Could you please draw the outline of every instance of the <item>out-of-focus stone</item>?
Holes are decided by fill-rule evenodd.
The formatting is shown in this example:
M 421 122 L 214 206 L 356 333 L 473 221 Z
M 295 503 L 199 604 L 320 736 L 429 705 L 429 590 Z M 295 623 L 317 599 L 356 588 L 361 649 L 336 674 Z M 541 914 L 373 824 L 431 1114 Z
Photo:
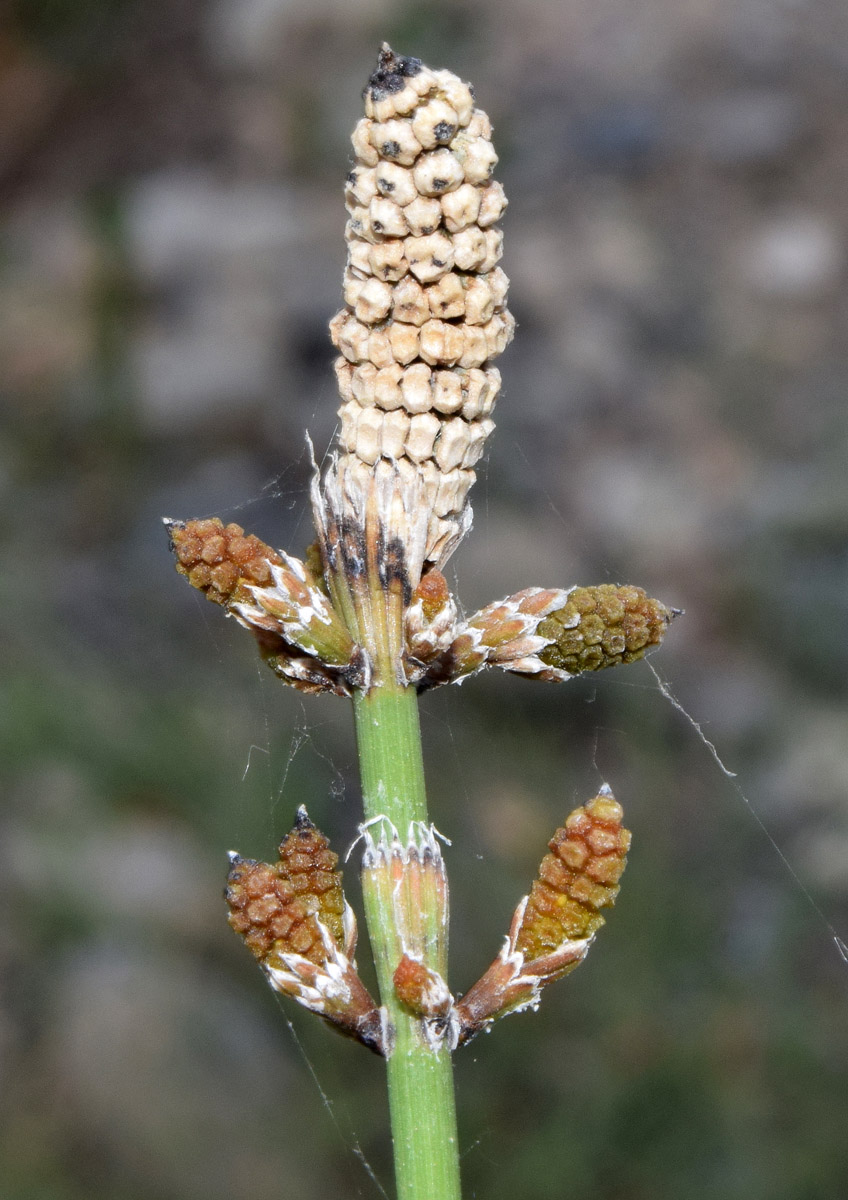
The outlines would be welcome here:
M 801 210 L 768 220 L 752 233 L 746 244 L 741 247 L 742 269 L 745 280 L 752 289 L 775 299 L 796 300 L 816 300 L 836 285 L 845 259 L 844 240 L 836 226 L 826 215 L 807 210 Z
M 172 276 L 202 278 L 225 260 L 233 260 L 260 265 L 298 236 L 298 225 L 290 194 L 276 183 L 251 183 L 225 184 L 209 173 L 199 170 L 164 171 L 142 178 L 129 195 L 127 209 L 127 231 L 131 260 L 141 276 L 154 284 Z
M 797 97 L 787 90 L 754 87 L 737 89 L 712 96 L 695 106 L 687 134 L 692 143 L 716 162 L 755 166 L 775 160 L 788 153 L 803 130 L 805 121 L 804 109 Z
M 272 394 L 277 371 L 279 307 L 276 300 L 277 277 L 283 272 L 285 254 L 299 231 L 289 194 L 276 184 L 223 184 L 205 172 L 165 172 L 143 179 L 130 195 L 127 211 L 127 235 L 132 266 L 159 302 L 133 342 L 132 355 L 138 386 L 138 406 L 141 419 L 153 433 L 173 432 L 206 420 L 227 419 L 235 412 Z

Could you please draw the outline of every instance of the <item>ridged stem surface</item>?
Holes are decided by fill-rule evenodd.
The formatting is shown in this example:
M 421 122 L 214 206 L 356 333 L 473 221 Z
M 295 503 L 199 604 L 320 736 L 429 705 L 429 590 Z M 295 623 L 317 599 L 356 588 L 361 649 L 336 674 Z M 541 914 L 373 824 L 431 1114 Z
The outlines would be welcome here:
M 452 1065 L 449 1052 L 443 1048 L 435 1052 L 421 1039 L 420 1022 L 402 1007 L 394 994 L 393 973 L 398 963 L 397 938 L 392 907 L 385 894 L 369 880 L 367 871 L 363 883 L 366 918 L 378 975 L 381 997 L 396 1028 L 396 1046 L 387 1066 L 390 1109 L 398 1200 L 461 1200 Z M 411 821 L 428 822 L 416 690 L 385 684 L 367 694 L 357 693 L 353 699 L 366 821 L 386 816 L 405 843 Z M 376 842 L 382 831 L 376 826 L 370 830 Z

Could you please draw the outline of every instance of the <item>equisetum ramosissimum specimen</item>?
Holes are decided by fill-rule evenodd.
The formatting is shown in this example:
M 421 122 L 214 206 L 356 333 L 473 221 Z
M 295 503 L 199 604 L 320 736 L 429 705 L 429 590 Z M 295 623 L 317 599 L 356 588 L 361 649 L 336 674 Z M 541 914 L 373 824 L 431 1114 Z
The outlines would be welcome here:
M 482 977 L 457 999 L 447 983 L 448 883 L 439 838 L 427 815 L 417 709 L 417 694 L 494 667 L 549 683 L 635 661 L 660 643 L 674 611 L 632 585 L 528 587 L 465 617 L 441 570 L 471 526 L 470 494 L 502 381 L 495 362 L 513 336 L 499 224 L 507 202 L 497 180 L 490 122 L 460 78 L 384 48 L 364 92 L 365 114 L 353 130 L 354 163 L 345 187 L 347 256 L 342 308 L 330 323 L 341 402 L 337 440 L 323 473 L 315 469 L 311 494 L 316 540 L 299 559 L 217 519 L 166 521 L 179 572 L 254 636 L 263 659 L 284 682 L 307 693 L 325 692 L 352 698 L 363 787 L 362 887 L 366 921 L 380 989 L 379 1005 L 360 981 L 355 965 L 356 921 L 343 895 L 337 857 L 302 808 L 273 865 L 232 856 L 227 891 L 230 923 L 259 962 L 271 986 L 386 1058 L 398 1194 L 404 1200 L 458 1200 L 460 1193 L 450 1054 L 504 1015 L 537 1006 L 543 989 L 582 962 L 616 897 L 630 841 L 619 805 L 606 785 L 555 832 L 528 895 L 519 902 L 499 954 Z

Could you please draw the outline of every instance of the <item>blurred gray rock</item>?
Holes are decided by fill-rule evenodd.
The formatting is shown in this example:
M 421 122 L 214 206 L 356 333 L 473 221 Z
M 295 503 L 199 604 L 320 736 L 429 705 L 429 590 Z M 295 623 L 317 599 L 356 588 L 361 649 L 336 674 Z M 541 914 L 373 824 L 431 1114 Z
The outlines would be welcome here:
M 206 31 L 211 52 L 215 59 L 224 66 L 245 69 L 271 65 L 278 52 L 278 39 L 282 32 L 285 18 L 289 17 L 294 4 L 292 0 L 218 0 L 209 7 Z
M 845 253 L 844 241 L 835 223 L 823 214 L 807 210 L 798 210 L 768 220 L 755 229 L 741 249 L 743 275 L 751 289 L 776 299 L 797 300 L 815 300 L 835 286 L 844 263 Z
M 757 165 L 777 159 L 788 152 L 804 128 L 804 109 L 798 98 L 788 91 L 765 88 L 742 88 L 709 97 L 693 107 L 690 121 L 683 124 L 693 149 L 700 151 L 719 163 Z
M 223 856 L 218 870 L 206 859 L 187 830 L 170 819 L 114 814 L 106 818 L 85 791 L 83 781 L 70 769 L 58 765 L 33 774 L 17 793 L 21 801 L 30 792 L 46 819 L 34 819 L 32 809 L 21 805 L 3 821 L 0 857 L 4 879 L 32 910 L 42 905 L 46 914 L 57 909 L 76 912 L 99 922 L 118 922 L 169 929 L 172 934 L 203 936 L 219 929 L 224 912 L 209 905 L 210 897 L 219 893 L 224 872 Z
M 275 381 L 279 311 L 275 298 L 277 280 L 284 272 L 282 255 L 299 233 L 291 195 L 277 184 L 242 182 L 228 185 L 203 172 L 164 172 L 139 183 L 130 196 L 127 213 L 129 251 L 136 274 L 151 293 L 148 319 L 139 331 L 132 350 L 138 386 L 139 416 L 151 432 L 170 433 L 209 419 L 220 418 L 272 395 Z
M 296 1160 L 282 1148 L 277 1132 L 284 1120 L 291 1132 L 298 1124 L 298 1106 L 290 1102 L 296 1088 L 312 1086 L 304 1071 L 300 1079 L 284 1053 L 284 1038 L 258 1018 L 221 979 L 183 956 L 106 943 L 85 945 L 55 968 L 55 1019 L 47 1048 L 57 1084 L 66 1100 L 65 1123 L 73 1129 L 95 1130 L 99 1151 L 105 1150 L 123 1178 L 135 1179 L 139 1194 L 178 1195 L 186 1200 L 230 1200 L 234 1196 L 268 1197 L 283 1194 L 300 1194 L 301 1180 Z
M 142 278 L 157 285 L 168 278 L 216 274 L 231 264 L 242 264 L 242 271 L 273 271 L 273 256 L 297 236 L 298 224 L 291 193 L 278 184 L 242 180 L 227 184 L 208 171 L 186 169 L 160 172 L 136 183 L 128 198 L 126 216 L 129 246 L 134 266 Z

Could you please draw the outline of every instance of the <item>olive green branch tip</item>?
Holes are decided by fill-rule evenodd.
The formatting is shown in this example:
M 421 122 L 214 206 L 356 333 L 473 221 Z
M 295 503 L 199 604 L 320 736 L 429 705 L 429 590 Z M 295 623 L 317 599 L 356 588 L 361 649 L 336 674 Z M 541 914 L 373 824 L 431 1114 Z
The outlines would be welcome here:
M 538 654 L 545 665 L 574 674 L 602 669 L 641 659 L 650 648 L 660 645 L 670 621 L 680 612 L 649 596 L 639 587 L 604 584 L 593 587 L 577 587 L 571 592 L 565 605 L 551 613 L 537 628 L 536 635 L 549 639 L 549 645 Z
M 607 584 L 566 589 L 529 588 L 489 605 L 462 621 L 441 573 L 430 571 L 422 580 L 407 614 L 410 678 L 422 689 L 449 682 L 459 682 L 487 667 L 497 667 L 529 678 L 561 682 L 582 673 L 636 661 L 661 643 L 669 624 L 681 612 L 649 597 L 641 587 Z
M 487 971 L 455 1006 L 457 1044 L 464 1044 L 504 1015 L 537 1008 L 543 988 L 574 970 L 586 956 L 604 920 L 599 910 L 614 905 L 632 836 L 622 825 L 623 810 L 606 784 L 590 802 L 574 810 L 549 842 L 550 853 L 544 857 L 530 892 L 517 906 L 501 952 Z

